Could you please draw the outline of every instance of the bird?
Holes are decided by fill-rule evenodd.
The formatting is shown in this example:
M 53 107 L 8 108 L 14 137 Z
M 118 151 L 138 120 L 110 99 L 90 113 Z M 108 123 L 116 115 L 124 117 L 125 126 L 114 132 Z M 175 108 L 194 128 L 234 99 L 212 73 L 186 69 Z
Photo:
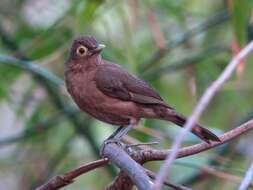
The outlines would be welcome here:
M 181 127 L 186 123 L 187 117 L 178 112 L 171 106 L 164 101 L 158 92 L 145 81 L 131 74 L 125 69 L 118 64 L 116 64 L 102 58 L 101 53 L 105 46 L 106 45 L 101 44 L 92 36 L 79 36 L 73 40 L 67 60 L 65 63 L 64 73 L 67 90 L 79 108 L 93 117 L 104 122 L 121 127 L 112 134 L 111 138 L 120 139 L 130 130 L 135 127 L 142 118 L 149 118 L 169 121 Z M 199 124 L 195 124 L 192 129 L 191 132 L 202 140 L 208 143 L 211 141 L 220 141 L 219 137 Z

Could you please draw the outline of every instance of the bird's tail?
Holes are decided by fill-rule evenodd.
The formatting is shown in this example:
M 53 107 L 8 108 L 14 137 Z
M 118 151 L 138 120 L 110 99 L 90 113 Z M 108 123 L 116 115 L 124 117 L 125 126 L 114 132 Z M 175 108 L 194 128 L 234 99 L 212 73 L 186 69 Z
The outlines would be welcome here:
M 197 136 L 204 141 L 208 143 L 210 143 L 210 139 L 212 141 L 220 141 L 219 137 L 217 136 L 209 130 L 198 124 L 197 124 L 192 128 L 191 132 Z M 183 127 L 186 122 L 186 117 L 185 117 L 178 113 L 173 110 L 171 114 L 171 112 L 167 114 L 166 115 L 164 119 L 165 119 L 174 123 L 181 127 Z

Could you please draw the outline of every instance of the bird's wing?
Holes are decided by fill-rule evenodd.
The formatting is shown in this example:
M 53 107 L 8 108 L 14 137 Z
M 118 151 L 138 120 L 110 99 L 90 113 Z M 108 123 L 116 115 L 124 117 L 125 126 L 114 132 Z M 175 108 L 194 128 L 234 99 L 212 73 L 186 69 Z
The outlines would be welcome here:
M 95 81 L 98 89 L 108 96 L 120 99 L 126 101 L 133 101 L 137 103 L 146 104 L 157 104 L 165 106 L 171 109 L 171 107 L 167 105 L 156 91 L 150 87 L 147 83 L 140 79 L 131 75 L 125 70 L 119 66 L 114 64 L 107 63 L 99 66 L 95 76 Z

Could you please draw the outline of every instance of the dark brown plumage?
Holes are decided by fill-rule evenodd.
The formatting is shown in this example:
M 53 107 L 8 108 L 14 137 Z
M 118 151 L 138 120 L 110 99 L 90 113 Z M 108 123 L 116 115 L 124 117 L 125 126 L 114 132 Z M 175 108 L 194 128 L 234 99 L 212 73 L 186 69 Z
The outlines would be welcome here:
M 124 69 L 118 65 L 102 59 L 100 53 L 104 46 L 100 45 L 94 37 L 85 36 L 75 39 L 72 45 L 69 58 L 66 63 L 65 68 L 65 78 L 68 91 L 80 109 L 88 113 L 99 120 L 115 125 L 126 126 L 130 124 L 135 124 L 142 118 L 152 118 L 170 121 L 180 126 L 184 125 L 186 118 L 177 112 L 163 100 L 159 94 L 150 86 L 142 80 L 130 74 Z M 209 130 L 197 124 L 192 130 L 193 133 L 204 141 L 209 142 L 208 140 L 219 141 L 219 138 Z

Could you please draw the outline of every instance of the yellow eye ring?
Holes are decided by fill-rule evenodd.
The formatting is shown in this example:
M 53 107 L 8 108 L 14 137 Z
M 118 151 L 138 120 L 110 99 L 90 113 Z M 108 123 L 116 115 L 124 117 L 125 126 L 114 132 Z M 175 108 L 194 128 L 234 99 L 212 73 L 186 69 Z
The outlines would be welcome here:
M 85 56 L 87 54 L 88 50 L 85 46 L 81 45 L 76 49 L 76 53 L 80 56 Z

